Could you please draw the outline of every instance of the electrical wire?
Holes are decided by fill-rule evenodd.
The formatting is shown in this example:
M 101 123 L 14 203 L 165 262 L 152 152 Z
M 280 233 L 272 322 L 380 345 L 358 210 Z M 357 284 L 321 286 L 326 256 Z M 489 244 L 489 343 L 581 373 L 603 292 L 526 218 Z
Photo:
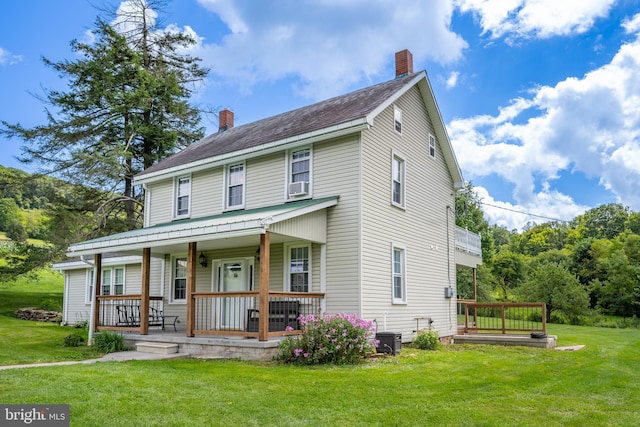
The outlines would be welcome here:
M 480 204 L 498 209 L 500 209 L 508 211 L 522 214 L 534 217 L 541 218 L 554 221 L 561 222 L 569 223 L 570 221 L 541 215 L 530 213 L 508 208 L 495 205 L 484 202 L 479 202 Z

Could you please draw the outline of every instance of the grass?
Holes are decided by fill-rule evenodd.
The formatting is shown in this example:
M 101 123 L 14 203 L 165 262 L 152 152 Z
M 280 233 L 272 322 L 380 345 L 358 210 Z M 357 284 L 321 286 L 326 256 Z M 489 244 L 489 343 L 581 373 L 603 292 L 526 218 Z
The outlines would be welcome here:
M 211 360 L 189 359 L 156 361 L 105 362 L 88 365 L 55 366 L 0 371 L 0 401 L 4 404 L 71 404 L 71 426 L 195 426 L 208 425 L 241 426 L 358 425 L 446 426 L 640 426 L 640 330 L 549 325 L 549 333 L 559 335 L 559 346 L 585 344 L 584 350 L 570 352 L 514 347 L 486 346 L 449 346 L 437 351 L 425 351 L 403 348 L 399 356 L 351 366 L 301 367 L 233 360 Z M 35 322 L 18 321 L 10 318 L 5 296 L 10 291 L 0 288 L 0 364 L 21 363 L 17 358 L 38 359 L 25 353 L 38 353 L 41 359 L 60 360 L 81 356 L 77 349 L 65 349 L 76 353 L 62 354 L 61 339 L 72 329 L 51 325 L 33 326 Z M 57 294 L 53 289 L 41 292 L 17 286 L 33 296 L 24 296 L 20 301 L 37 301 L 42 295 Z M 19 351 L 6 349 L 23 345 Z
M 15 311 L 19 308 L 34 307 L 39 308 L 44 306 L 58 308 L 62 306 L 63 279 L 59 273 L 48 271 L 41 271 L 8 283 L 0 283 L 0 350 L 0 365 L 26 364 L 31 363 L 87 359 L 97 355 L 94 349 L 87 347 L 69 348 L 63 346 L 64 337 L 78 330 L 72 328 L 60 326 L 56 324 L 20 320 L 15 317 Z

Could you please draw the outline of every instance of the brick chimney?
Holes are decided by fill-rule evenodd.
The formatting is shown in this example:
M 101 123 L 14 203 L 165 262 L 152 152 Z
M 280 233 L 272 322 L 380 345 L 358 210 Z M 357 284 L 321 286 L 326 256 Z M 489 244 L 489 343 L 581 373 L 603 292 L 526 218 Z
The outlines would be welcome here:
M 219 112 L 219 132 L 226 130 L 234 126 L 234 112 L 226 108 Z
M 395 53 L 396 78 L 404 76 L 408 74 L 413 73 L 413 56 L 409 50 L 406 49 Z

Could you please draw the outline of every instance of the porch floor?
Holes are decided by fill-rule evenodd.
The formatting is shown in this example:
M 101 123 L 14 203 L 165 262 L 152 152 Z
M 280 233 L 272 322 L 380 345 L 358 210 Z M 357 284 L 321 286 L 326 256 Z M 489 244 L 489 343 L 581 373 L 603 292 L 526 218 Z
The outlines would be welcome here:
M 283 338 L 271 338 L 267 341 L 260 341 L 254 338 L 214 336 L 206 336 L 186 337 L 185 331 L 169 332 L 151 328 L 148 335 L 141 335 L 137 333 L 124 333 L 125 341 L 134 348 L 137 342 L 169 343 L 178 345 L 178 353 L 186 357 L 203 358 L 238 358 L 248 360 L 257 360 L 270 361 L 277 353 L 277 346 Z

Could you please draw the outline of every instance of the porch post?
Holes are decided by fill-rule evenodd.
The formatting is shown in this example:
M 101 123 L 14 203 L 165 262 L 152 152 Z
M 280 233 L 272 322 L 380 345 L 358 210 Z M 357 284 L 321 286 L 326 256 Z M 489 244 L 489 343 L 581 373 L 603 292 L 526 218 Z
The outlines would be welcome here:
M 270 262 L 269 231 L 265 231 L 260 237 L 260 273 L 259 296 L 259 322 L 258 337 L 259 341 L 267 341 L 269 334 L 269 284 Z
M 147 335 L 149 328 L 149 307 L 150 277 L 150 248 L 143 248 L 142 267 L 142 278 L 140 312 L 140 335 Z
M 472 272 L 473 292 L 473 296 L 474 302 L 477 302 L 477 284 L 476 280 L 477 276 L 477 268 L 473 267 L 475 268 L 472 268 Z
M 186 284 L 187 290 L 187 329 L 186 333 L 187 337 L 193 337 L 194 335 L 193 331 L 195 327 L 195 303 L 192 295 L 195 291 L 196 279 L 196 270 L 197 242 L 189 242 L 188 247 L 187 272 L 187 280 Z
M 99 324 L 100 316 L 100 302 L 97 296 L 101 295 L 101 290 L 102 282 L 101 284 L 102 274 L 102 267 L 101 263 L 102 259 L 102 253 L 98 253 L 94 255 L 94 264 L 95 268 L 94 273 L 94 294 L 93 298 L 94 302 L 93 309 L 93 332 L 97 332 Z

